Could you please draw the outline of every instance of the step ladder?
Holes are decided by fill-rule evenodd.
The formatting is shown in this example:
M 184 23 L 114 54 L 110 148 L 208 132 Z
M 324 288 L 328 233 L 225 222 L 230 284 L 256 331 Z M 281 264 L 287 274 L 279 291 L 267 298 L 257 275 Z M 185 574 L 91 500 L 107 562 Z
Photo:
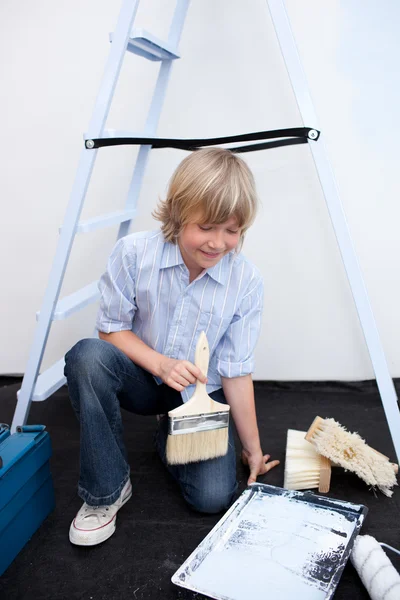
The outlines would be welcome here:
M 118 239 L 128 233 L 131 222 L 135 218 L 137 202 L 152 143 L 143 143 L 140 147 L 124 210 L 104 215 L 88 221 L 78 222 L 98 150 L 92 140 L 136 137 L 133 133 L 104 129 L 119 74 L 126 52 L 132 52 L 146 59 L 160 62 L 160 69 L 142 138 L 155 138 L 158 123 L 173 61 L 179 58 L 178 45 L 188 7 L 189 0 L 177 0 L 167 42 L 163 42 L 144 30 L 132 28 L 140 0 L 124 0 L 115 31 L 110 37 L 112 42 L 110 53 L 81 156 L 42 307 L 39 314 L 33 343 L 17 403 L 11 430 L 26 423 L 31 402 L 44 400 L 67 382 L 63 374 L 64 358 L 38 376 L 52 321 L 65 318 L 100 298 L 96 281 L 59 301 L 59 294 L 75 234 L 113 225 L 119 224 Z M 331 167 L 328 160 L 323 136 L 320 132 L 315 112 L 283 0 L 266 0 L 287 70 L 304 125 L 311 127 L 316 134 L 314 138 L 310 136 L 309 143 L 356 306 L 375 374 L 377 383 L 398 460 L 400 462 L 400 416 L 395 388 L 390 374 L 369 300 Z
M 136 214 L 136 207 L 151 147 L 143 144 L 139 150 L 124 209 L 89 220 L 79 221 L 98 150 L 85 146 L 82 150 L 77 170 L 48 283 L 40 312 L 28 361 L 12 423 L 12 432 L 19 425 L 25 424 L 28 417 L 31 401 L 44 401 L 65 383 L 63 357 L 39 376 L 39 371 L 52 322 L 59 319 L 64 319 L 99 299 L 100 295 L 97 286 L 97 282 L 93 282 L 76 292 L 59 300 L 60 291 L 75 235 L 114 225 L 119 224 L 118 239 L 128 233 L 130 225 Z M 114 32 L 110 36 L 111 46 L 103 77 L 87 132 L 87 138 L 111 137 L 122 132 L 104 130 L 116 86 L 126 52 L 131 52 L 151 61 L 160 61 L 160 67 L 143 134 L 150 137 L 155 136 L 167 87 L 173 61 L 179 58 L 178 46 L 188 6 L 190 0 L 178 0 L 172 20 L 167 41 L 162 41 L 142 29 L 134 29 L 133 26 L 140 0 L 124 0 L 121 9 Z

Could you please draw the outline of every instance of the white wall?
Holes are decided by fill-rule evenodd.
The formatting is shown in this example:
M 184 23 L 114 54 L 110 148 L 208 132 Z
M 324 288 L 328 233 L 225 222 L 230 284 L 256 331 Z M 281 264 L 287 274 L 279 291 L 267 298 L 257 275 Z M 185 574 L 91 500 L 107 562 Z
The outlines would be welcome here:
M 68 2 L 5 0 L 0 4 L 1 83 L 0 109 L 3 119 L 0 149 L 2 210 L 0 220 L 1 310 L 0 373 L 22 373 L 25 368 L 35 324 L 35 313 L 41 303 L 77 165 L 83 134 L 88 124 L 109 49 L 108 34 L 115 24 L 121 3 L 116 0 L 72 0 Z M 400 244 L 396 229 L 399 217 L 398 149 L 399 121 L 395 112 L 399 105 L 398 69 L 400 49 L 397 33 L 400 11 L 397 0 L 326 0 L 287 0 L 287 7 L 340 190 L 392 376 L 400 376 L 399 317 L 400 283 L 397 269 Z M 308 146 L 298 146 L 245 155 L 256 176 L 264 208 L 246 240 L 245 252 L 260 268 L 265 276 L 266 298 L 262 335 L 257 350 L 256 379 L 360 379 L 374 377 Z M 203 137 L 302 125 L 279 50 L 265 0 L 192 0 L 181 44 L 182 59 L 175 64 L 159 128 L 159 136 Z M 158 66 L 128 54 L 108 123 L 110 127 L 138 130 L 143 126 Z M 101 149 L 82 217 L 122 208 L 136 154 L 135 148 Z M 117 227 L 77 237 L 61 293 L 68 294 L 100 276 L 115 239 Z M 154 228 L 150 210 L 164 193 L 170 173 L 185 154 L 174 150 L 153 151 L 140 200 L 140 215 L 132 227 L 136 230 Z M 43 365 L 49 366 L 79 338 L 91 334 L 96 308 L 92 307 L 53 327 Z M 136 23 L 165 38 L 175 2 L 148 0 L 140 7 Z

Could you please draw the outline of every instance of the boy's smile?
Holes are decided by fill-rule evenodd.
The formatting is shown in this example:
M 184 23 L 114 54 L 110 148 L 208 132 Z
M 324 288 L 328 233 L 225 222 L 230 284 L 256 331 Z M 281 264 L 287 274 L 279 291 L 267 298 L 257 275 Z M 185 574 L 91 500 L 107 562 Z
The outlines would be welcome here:
M 240 238 L 241 228 L 238 227 L 237 219 L 233 217 L 221 224 L 204 224 L 200 222 L 195 222 L 187 224 L 183 229 L 178 239 L 178 244 L 184 261 L 190 273 L 190 281 L 192 281 L 204 270 L 216 265 L 221 259 L 238 245 Z

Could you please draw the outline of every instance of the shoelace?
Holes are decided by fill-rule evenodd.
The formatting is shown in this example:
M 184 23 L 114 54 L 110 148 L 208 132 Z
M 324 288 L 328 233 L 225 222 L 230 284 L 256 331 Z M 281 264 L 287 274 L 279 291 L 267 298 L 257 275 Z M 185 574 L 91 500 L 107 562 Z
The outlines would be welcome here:
M 109 511 L 109 507 L 107 506 L 104 507 L 100 505 L 98 506 L 88 506 L 88 504 L 85 508 L 84 513 L 90 513 L 85 515 L 85 516 L 89 516 L 94 515 L 98 516 L 98 513 L 94 511 L 96 511 L 99 509 L 104 509 L 105 511 Z M 102 516 L 104 517 L 108 516 L 103 512 Z

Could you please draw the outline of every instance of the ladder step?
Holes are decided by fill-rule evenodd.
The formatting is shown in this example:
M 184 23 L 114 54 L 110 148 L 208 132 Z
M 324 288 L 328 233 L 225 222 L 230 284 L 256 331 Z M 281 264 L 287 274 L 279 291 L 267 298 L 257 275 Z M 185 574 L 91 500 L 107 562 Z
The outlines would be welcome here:
M 100 296 L 100 293 L 98 289 L 98 282 L 96 281 L 63 298 L 57 303 L 53 316 L 53 320 L 61 320 L 66 318 L 90 304 L 98 300 Z M 37 311 L 37 319 L 39 316 L 41 311 Z
M 131 209 L 129 210 L 123 210 L 101 215 L 97 217 L 78 223 L 77 229 L 77 233 L 86 233 L 98 229 L 107 227 L 113 225 L 132 220 L 136 215 L 137 212 L 136 209 Z
M 41 401 L 45 400 L 66 383 L 66 378 L 64 375 L 64 370 L 65 360 L 62 358 L 48 369 L 38 376 L 32 398 L 33 401 Z M 19 396 L 19 390 L 16 395 Z
M 133 29 L 129 38 L 127 49 L 128 51 L 153 61 L 174 60 L 180 58 L 176 48 L 171 45 L 170 44 L 159 39 L 143 29 Z M 110 40 L 112 43 L 112 33 L 110 33 Z

